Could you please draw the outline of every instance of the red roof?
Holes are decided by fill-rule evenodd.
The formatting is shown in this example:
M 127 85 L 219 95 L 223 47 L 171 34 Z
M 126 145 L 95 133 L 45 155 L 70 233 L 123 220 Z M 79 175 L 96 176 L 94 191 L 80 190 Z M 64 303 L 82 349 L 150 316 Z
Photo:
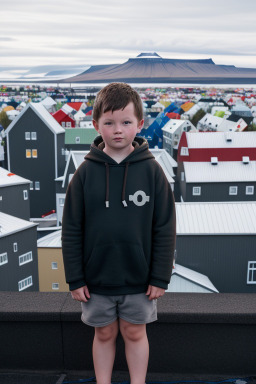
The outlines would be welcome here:
M 68 102 L 67 104 L 71 107 L 77 111 L 79 111 L 83 103 L 81 102 Z
M 171 113 L 166 113 L 166 116 L 170 119 L 180 119 L 180 115 L 178 113 L 170 112 Z

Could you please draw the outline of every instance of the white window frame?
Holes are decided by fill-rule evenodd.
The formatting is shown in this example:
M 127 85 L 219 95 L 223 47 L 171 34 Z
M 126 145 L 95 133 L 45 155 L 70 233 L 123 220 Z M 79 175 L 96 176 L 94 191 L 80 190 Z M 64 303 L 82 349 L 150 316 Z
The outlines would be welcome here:
M 246 186 L 246 195 L 254 195 L 254 186 Z
M 59 290 L 59 283 L 52 283 L 52 290 Z
M 201 196 L 201 186 L 194 186 L 192 192 L 193 196 Z
M 58 263 L 56 262 L 52 262 L 51 265 L 52 270 L 57 270 L 58 268 Z
M 79 136 L 75 138 L 75 143 L 78 144 L 80 143 L 80 137 Z
M 29 132 L 25 132 L 25 140 L 31 140 L 31 133 Z
M 32 180 L 30 183 L 30 190 L 34 190 L 34 184 Z
M 28 263 L 33 261 L 33 257 L 32 252 L 31 250 L 30 252 L 28 252 L 19 256 L 19 266 L 21 266 Z
M 64 129 L 66 127 L 66 123 L 65 122 L 61 122 L 61 125 Z
M 181 150 L 180 155 L 183 156 L 189 156 L 189 152 L 188 147 L 181 147 Z
M 237 195 L 238 193 L 238 187 L 236 186 L 230 186 L 229 189 L 229 195 Z M 235 190 L 232 190 L 233 189 Z
M 15 243 L 13 243 L 13 252 L 17 252 L 18 250 L 18 246 L 17 242 Z
M 26 149 L 26 158 L 31 158 L 32 154 L 31 149 Z
M 3 252 L 5 253 L 1 253 L 0 256 L 0 266 L 1 266 L 8 263 L 8 257 L 7 252 Z
M 184 181 L 185 179 L 185 173 L 183 170 L 181 173 L 181 181 Z
M 40 190 L 40 181 L 35 181 L 35 190 Z
M 27 190 L 23 190 L 23 196 L 24 200 L 28 200 L 28 191 Z
M 38 150 L 36 149 L 32 149 L 32 158 L 38 158 Z M 33 151 L 37 152 L 36 153 L 36 155 L 33 154 Z
M 31 132 L 31 140 L 37 140 L 37 132 Z
M 19 281 L 18 284 L 18 291 L 22 291 L 30 287 L 31 286 L 33 286 L 33 281 L 32 276 L 30 276 L 24 279 Z
M 59 198 L 59 206 L 64 206 L 65 200 L 65 198 Z
M 67 128 L 71 128 L 71 122 L 66 122 L 66 126 Z
M 248 261 L 247 278 L 247 284 L 256 284 L 256 265 L 256 261 Z M 255 275 L 255 280 L 253 279 L 254 277 Z M 255 266 L 251 266 L 254 264 Z M 250 277 L 250 273 L 251 271 L 251 275 Z

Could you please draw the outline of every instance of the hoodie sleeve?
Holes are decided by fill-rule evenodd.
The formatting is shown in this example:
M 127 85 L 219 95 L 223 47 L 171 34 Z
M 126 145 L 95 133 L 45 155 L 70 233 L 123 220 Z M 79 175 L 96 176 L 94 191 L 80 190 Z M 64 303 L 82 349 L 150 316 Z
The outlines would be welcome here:
M 167 289 L 171 276 L 174 257 L 176 238 L 176 217 L 174 197 L 172 190 L 162 170 L 159 165 L 157 171 L 155 189 L 155 196 L 153 220 L 152 241 L 152 260 L 151 275 L 149 284 L 155 286 L 165 289 Z
M 62 248 L 66 281 L 69 285 L 70 291 L 81 287 L 85 285 L 83 262 L 84 258 L 83 246 L 84 240 L 84 220 L 85 216 L 84 195 L 84 191 L 82 181 L 78 170 L 76 171 L 67 189 L 66 197 L 64 207 L 62 223 Z

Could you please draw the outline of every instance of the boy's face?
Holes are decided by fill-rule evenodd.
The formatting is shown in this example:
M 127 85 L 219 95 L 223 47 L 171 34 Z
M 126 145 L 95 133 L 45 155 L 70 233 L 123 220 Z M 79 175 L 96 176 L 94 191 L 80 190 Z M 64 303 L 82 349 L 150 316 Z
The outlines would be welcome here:
M 143 126 L 144 120 L 138 121 L 138 120 L 134 112 L 134 105 L 131 101 L 123 110 L 110 111 L 103 113 L 97 122 L 94 119 L 93 122 L 94 126 L 98 133 L 101 134 L 105 144 L 105 148 L 104 151 L 108 154 L 125 154 L 127 155 L 134 150 L 132 143 L 136 135 L 136 134 L 140 132 Z

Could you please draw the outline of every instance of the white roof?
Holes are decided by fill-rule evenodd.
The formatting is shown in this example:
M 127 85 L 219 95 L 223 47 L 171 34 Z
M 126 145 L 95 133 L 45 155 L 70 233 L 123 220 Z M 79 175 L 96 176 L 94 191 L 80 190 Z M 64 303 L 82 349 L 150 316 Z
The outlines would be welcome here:
M 192 202 L 188 203 L 176 203 L 177 227 L 177 235 L 206 235 L 210 234 L 212 235 L 216 234 L 221 235 L 233 235 L 256 234 L 256 202 L 203 202 L 197 203 Z
M 209 113 L 208 113 L 198 121 L 200 122 L 198 123 L 209 125 L 210 122 L 212 126 L 217 127 L 222 123 L 223 120 L 224 119 L 217 116 L 215 116 Z
M 37 226 L 37 224 L 16 217 L 0 212 L 0 238 L 6 236 L 10 235 L 17 232 L 33 227 Z
M 61 248 L 62 246 L 61 236 L 62 230 L 58 230 L 41 238 L 37 241 L 37 247 L 40 248 L 46 247 L 53 248 Z
M 44 105 L 46 107 L 52 106 L 57 104 L 51 97 L 47 97 L 40 102 L 40 103 Z
M 167 292 L 202 292 L 200 293 L 209 292 L 214 292 L 218 293 L 218 291 L 207 276 L 185 267 L 175 263 L 175 266 L 172 272 L 171 282 L 168 286 Z
M 225 162 L 220 162 L 216 165 L 211 164 L 211 162 L 184 162 L 184 169 L 186 178 L 186 182 L 191 183 L 196 182 L 200 182 L 204 183 L 209 182 L 256 182 L 256 161 L 251 161 L 247 164 L 245 164 L 241 161 L 227 161 Z
M 226 141 L 226 132 L 186 132 L 187 143 L 189 148 L 256 148 L 256 132 L 230 132 L 232 139 L 232 141 Z
M 0 188 L 12 185 L 17 185 L 30 183 L 30 180 L 24 178 L 14 174 L 7 170 L 1 167 L 0 168 Z M 9 175 L 11 176 L 8 176 Z
M 59 123 L 52 116 L 41 103 L 28 103 L 24 109 L 21 112 L 12 122 L 8 127 L 5 132 L 8 133 L 12 128 L 19 120 L 27 110 L 27 109 L 31 108 L 39 117 L 48 127 L 52 132 L 56 134 L 63 133 L 65 132 L 65 129 L 61 127 Z
M 63 105 L 61 109 L 67 114 L 71 113 L 73 110 L 73 108 L 67 104 Z
M 62 187 L 64 187 L 64 185 L 67 175 L 69 164 L 72 157 L 76 170 L 84 160 L 84 158 L 89 152 L 89 150 L 86 151 L 70 151 L 69 154 L 68 159 L 66 163 L 63 179 Z
M 156 102 L 155 104 L 150 107 L 153 108 L 158 108 L 165 109 L 164 105 L 159 102 Z
M 167 179 L 169 183 L 174 183 L 174 181 L 173 177 L 175 177 L 174 170 L 173 172 L 173 167 L 177 167 L 177 162 L 167 153 L 165 149 L 150 149 L 151 152 L 155 158 L 155 159 L 159 164 L 163 170 Z
M 81 117 L 85 117 L 85 113 L 80 110 L 74 115 L 75 120 L 76 119 Z
M 195 128 L 192 123 L 188 120 L 176 119 L 171 119 L 163 126 L 162 130 L 171 133 L 173 133 L 183 125 L 186 126 L 194 127 Z

